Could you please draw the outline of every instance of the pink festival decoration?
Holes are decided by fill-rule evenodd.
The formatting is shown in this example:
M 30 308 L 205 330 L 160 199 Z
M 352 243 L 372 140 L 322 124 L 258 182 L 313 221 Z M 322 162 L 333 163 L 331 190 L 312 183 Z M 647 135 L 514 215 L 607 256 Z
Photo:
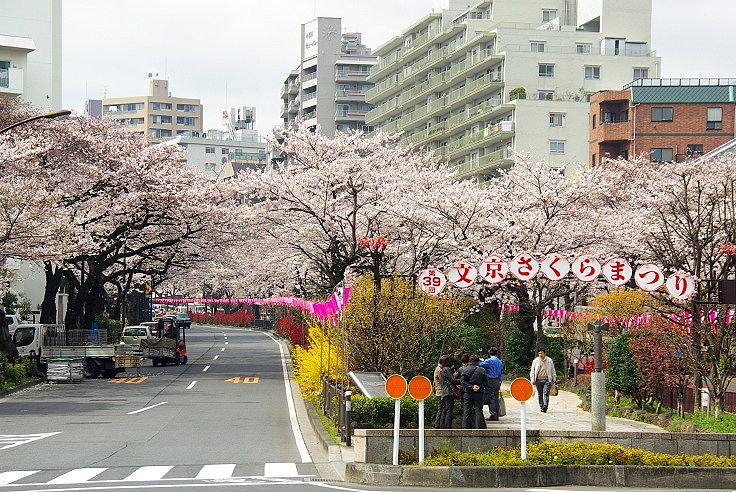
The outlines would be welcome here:
M 181 304 L 196 303 L 212 305 L 229 304 L 241 304 L 260 305 L 283 306 L 299 309 L 303 312 L 313 315 L 323 320 L 336 318 L 344 309 L 348 302 L 351 289 L 350 287 L 346 287 L 340 292 L 333 293 L 331 297 L 327 301 L 321 302 L 314 302 L 299 298 L 291 297 L 253 298 L 231 298 L 225 299 L 203 298 L 158 298 L 153 300 L 154 303 L 163 304 Z

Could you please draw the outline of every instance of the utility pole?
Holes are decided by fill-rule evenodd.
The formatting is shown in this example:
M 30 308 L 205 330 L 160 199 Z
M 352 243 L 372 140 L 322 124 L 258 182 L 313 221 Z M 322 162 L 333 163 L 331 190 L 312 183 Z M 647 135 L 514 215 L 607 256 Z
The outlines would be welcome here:
M 591 399 L 592 431 L 606 431 L 606 394 L 605 375 L 602 371 L 602 335 L 603 331 L 609 331 L 610 327 L 608 323 L 604 324 L 598 319 L 594 324 L 587 324 L 588 330 L 594 332 L 594 371 L 591 375 Z

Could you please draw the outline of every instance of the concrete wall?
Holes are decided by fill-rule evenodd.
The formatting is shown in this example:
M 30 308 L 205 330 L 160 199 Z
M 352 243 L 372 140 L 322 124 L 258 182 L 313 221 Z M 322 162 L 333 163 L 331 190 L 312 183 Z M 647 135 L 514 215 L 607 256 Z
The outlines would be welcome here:
M 582 441 L 598 443 L 607 443 L 642 449 L 659 453 L 696 455 L 708 453 L 715 456 L 736 456 L 736 434 L 677 433 L 599 432 L 565 431 L 528 431 L 528 442 L 541 441 L 563 442 L 572 441 Z M 520 431 L 510 430 L 485 430 L 451 429 L 449 430 L 427 430 L 425 436 L 425 454 L 429 455 L 433 448 L 447 447 L 448 440 L 454 450 L 472 452 L 487 451 L 501 446 L 516 447 L 520 446 Z M 355 429 L 352 441 L 355 452 L 355 462 L 363 463 L 387 464 L 391 462 L 393 436 L 391 429 Z M 418 445 L 418 430 L 402 430 L 400 434 L 400 450 L 414 453 Z
M 24 76 L 24 89 L 23 99 L 42 110 L 61 109 L 61 50 L 62 42 L 61 9 L 61 0 L 2 0 L 0 11 L 0 33 L 7 35 L 32 38 L 37 49 L 28 54 L 27 64 Z
M 652 0 L 603 0 L 603 12 L 601 20 L 601 31 L 608 37 L 624 38 L 628 41 L 633 42 L 642 42 L 651 43 L 652 5 Z

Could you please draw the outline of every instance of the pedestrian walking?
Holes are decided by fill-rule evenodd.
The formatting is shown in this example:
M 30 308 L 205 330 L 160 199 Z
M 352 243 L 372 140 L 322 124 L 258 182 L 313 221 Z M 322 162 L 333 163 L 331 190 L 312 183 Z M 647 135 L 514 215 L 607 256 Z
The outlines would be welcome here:
M 489 408 L 489 417 L 485 420 L 492 421 L 498 421 L 500 416 L 499 399 L 499 391 L 502 383 L 503 367 L 503 363 L 498 357 L 498 349 L 492 346 L 489 350 L 489 357 L 481 362 L 479 366 L 485 369 L 488 380 L 488 385 L 485 392 L 487 398 L 484 399 L 484 404 L 487 404 Z
M 456 371 L 455 370 L 454 376 L 457 378 L 461 378 L 464 370 L 467 366 L 469 361 L 470 355 L 469 353 L 463 353 L 460 358 L 461 367 Z M 463 415 L 465 414 L 465 404 L 466 400 L 461 397 L 461 403 L 462 407 Z M 464 389 L 462 391 L 464 394 Z
M 439 411 L 440 415 L 440 424 L 438 428 L 443 429 L 448 429 L 452 428 L 452 424 L 454 405 L 454 400 L 453 389 L 459 386 L 472 390 L 478 391 L 480 387 L 471 384 L 461 379 L 456 378 L 454 370 L 455 360 L 452 356 L 445 355 L 440 358 L 442 369 L 440 375 L 440 382 L 443 394 Z
M 547 413 L 549 402 L 549 394 L 551 386 L 556 383 L 556 374 L 554 364 L 551 358 L 547 357 L 544 348 L 538 348 L 538 355 L 532 363 L 530 374 L 530 379 L 535 385 L 537 392 L 540 409 L 543 413 Z
M 438 360 L 438 364 L 434 370 L 433 378 L 433 382 L 435 391 L 435 396 L 437 403 L 437 410 L 438 408 L 435 424 L 435 428 L 437 429 L 441 428 L 441 419 L 442 415 L 440 411 L 442 402 L 443 393 L 441 381 L 442 362 L 444 355 Z
M 469 357 L 469 362 L 460 372 L 461 374 L 460 379 L 466 381 L 469 385 L 464 385 L 465 389 L 463 393 L 463 428 L 487 429 L 482 411 L 484 391 L 488 384 L 485 368 L 479 367 L 479 357 L 474 354 Z

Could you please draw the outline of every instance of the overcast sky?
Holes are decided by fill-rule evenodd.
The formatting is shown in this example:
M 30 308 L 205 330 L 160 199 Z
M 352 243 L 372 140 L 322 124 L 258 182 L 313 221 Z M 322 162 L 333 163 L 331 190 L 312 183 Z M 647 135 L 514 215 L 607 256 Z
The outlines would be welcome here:
M 375 48 L 432 10 L 432 0 L 63 0 L 63 105 L 82 113 L 85 99 L 142 95 L 147 94 L 147 74 L 152 73 L 169 79 L 172 96 L 201 98 L 205 112 L 204 129 L 220 128 L 222 111 L 228 107 L 245 105 L 257 107 L 257 128 L 265 133 L 280 122 L 280 87 L 288 72 L 297 65 L 300 54 L 300 24 L 319 16 L 343 17 L 342 28 L 354 28 L 363 33 L 364 44 Z M 662 56 L 663 77 L 736 77 L 736 59 L 733 55 L 736 38 L 732 22 L 736 14 L 736 0 L 653 0 L 653 48 Z

